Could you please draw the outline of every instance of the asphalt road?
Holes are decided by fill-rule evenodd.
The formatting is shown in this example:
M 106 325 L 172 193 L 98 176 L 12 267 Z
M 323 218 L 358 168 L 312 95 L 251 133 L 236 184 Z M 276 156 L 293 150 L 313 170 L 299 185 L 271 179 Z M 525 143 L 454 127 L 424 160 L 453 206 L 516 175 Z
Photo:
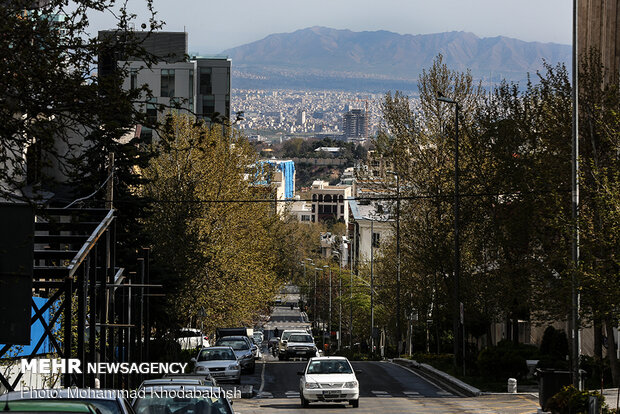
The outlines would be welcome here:
M 299 391 L 299 377 L 296 372 L 304 370 L 306 361 L 279 361 L 268 353 L 266 347 L 263 347 L 264 355 L 263 360 L 257 362 L 256 373 L 242 376 L 242 383 L 254 385 L 255 398 L 235 400 L 233 405 L 235 412 L 244 414 L 267 413 L 310 413 L 314 412 L 327 413 L 336 412 L 341 413 L 345 410 L 353 410 L 357 413 L 407 413 L 416 414 L 420 413 L 517 414 L 535 414 L 538 406 L 536 398 L 527 394 L 511 395 L 503 394 L 469 398 L 454 395 L 401 366 L 386 361 L 376 362 L 351 362 L 355 370 L 362 370 L 357 375 L 360 385 L 360 407 L 355 409 L 345 404 L 316 403 L 305 409 L 301 407 Z M 276 307 L 270 319 L 265 325 L 265 345 L 276 327 L 281 331 L 285 329 L 301 328 L 309 325 L 296 308 L 292 310 L 288 307 Z

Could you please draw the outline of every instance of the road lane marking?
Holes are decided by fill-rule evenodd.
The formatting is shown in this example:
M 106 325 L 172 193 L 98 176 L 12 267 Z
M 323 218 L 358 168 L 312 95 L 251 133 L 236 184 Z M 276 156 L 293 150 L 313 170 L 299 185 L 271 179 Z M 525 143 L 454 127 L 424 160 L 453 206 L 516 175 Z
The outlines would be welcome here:
M 262 366 L 261 377 L 261 384 L 259 390 L 259 395 L 263 393 L 265 382 L 265 372 L 266 362 L 263 362 Z

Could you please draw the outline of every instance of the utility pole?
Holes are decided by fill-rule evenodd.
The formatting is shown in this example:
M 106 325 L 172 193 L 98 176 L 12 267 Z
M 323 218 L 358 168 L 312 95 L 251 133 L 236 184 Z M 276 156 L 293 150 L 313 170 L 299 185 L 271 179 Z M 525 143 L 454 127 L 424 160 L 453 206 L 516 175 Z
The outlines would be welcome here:
M 571 167 L 572 189 L 572 217 L 573 223 L 572 246 L 572 258 L 574 267 L 572 272 L 571 283 L 572 308 L 571 311 L 571 359 L 572 383 L 577 389 L 581 389 L 580 385 L 579 362 L 581 349 L 580 326 L 579 314 L 580 310 L 580 293 L 579 295 L 577 272 L 579 268 L 580 255 L 579 212 L 580 195 L 579 180 L 579 129 L 578 94 L 579 90 L 578 77 L 579 68 L 578 63 L 578 0 L 573 0 L 572 79 L 572 160 Z
M 371 217 L 371 276 L 370 297 L 371 319 L 371 354 L 374 354 L 374 218 Z
M 439 101 L 455 105 L 455 157 L 454 180 L 454 283 L 453 304 L 454 308 L 453 323 L 454 338 L 453 342 L 454 352 L 454 363 L 455 371 L 458 367 L 459 349 L 460 346 L 459 341 L 462 332 L 461 333 L 462 318 L 460 295 L 460 244 L 459 240 L 460 220 L 459 214 L 460 210 L 459 179 L 459 126 L 458 122 L 459 104 L 453 99 L 448 98 L 439 93 L 438 98 Z M 463 361 L 463 370 L 464 368 L 464 359 Z
M 354 231 L 352 243 L 351 258 L 350 286 L 350 330 L 349 334 L 350 338 L 350 345 L 351 351 L 353 348 L 353 280 L 354 262 L 355 246 L 356 232 L 356 228 L 357 224 L 354 222 Z
M 339 263 L 339 321 L 338 342 L 338 350 L 342 349 L 341 348 L 342 336 L 342 284 L 341 267 L 341 263 Z
M 389 171 L 386 173 L 396 176 L 397 184 L 397 197 L 396 220 L 396 251 L 397 261 L 396 284 L 396 335 L 397 351 L 399 358 L 401 353 L 401 342 L 402 338 L 401 333 L 401 320 L 400 283 L 400 269 L 401 265 L 400 254 L 400 177 L 398 173 L 394 171 Z

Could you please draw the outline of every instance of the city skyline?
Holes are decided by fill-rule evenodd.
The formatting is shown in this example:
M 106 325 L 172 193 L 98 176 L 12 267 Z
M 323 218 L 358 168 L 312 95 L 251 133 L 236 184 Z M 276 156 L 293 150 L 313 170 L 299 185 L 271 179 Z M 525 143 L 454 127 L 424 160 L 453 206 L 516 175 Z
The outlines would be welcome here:
M 357 31 L 370 31 L 385 30 L 401 34 L 424 34 L 455 31 L 471 32 L 480 37 L 504 36 L 529 41 L 571 44 L 572 5 L 562 0 L 548 0 L 542 3 L 531 0 L 498 2 L 491 0 L 473 0 L 466 2 L 455 0 L 441 0 L 434 2 L 387 0 L 380 2 L 342 0 L 337 2 L 321 0 L 310 3 L 271 0 L 259 3 L 241 0 L 234 3 L 234 8 L 224 3 L 205 4 L 196 0 L 180 0 L 174 3 L 161 0 L 154 0 L 157 18 L 166 22 L 163 31 L 188 31 L 190 52 L 202 54 L 217 54 L 227 49 L 260 40 L 273 33 L 286 33 L 314 26 L 320 26 Z M 113 23 L 113 17 L 95 12 L 91 17 L 91 30 L 109 29 Z M 129 7 L 138 15 L 136 26 L 146 22 L 146 14 L 140 0 L 130 0 Z

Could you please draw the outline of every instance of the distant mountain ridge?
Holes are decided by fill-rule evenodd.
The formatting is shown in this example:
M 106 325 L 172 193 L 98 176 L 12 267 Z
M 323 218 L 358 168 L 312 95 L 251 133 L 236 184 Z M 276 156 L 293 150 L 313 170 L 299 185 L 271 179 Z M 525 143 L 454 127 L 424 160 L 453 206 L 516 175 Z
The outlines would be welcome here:
M 239 81 L 251 79 L 283 84 L 298 83 L 304 79 L 311 83 L 325 80 L 348 79 L 348 83 L 359 83 L 364 78 L 370 83 L 401 83 L 410 87 L 415 84 L 422 69 L 429 68 L 434 58 L 440 53 L 444 56 L 445 63 L 452 69 L 463 71 L 470 69 L 475 77 L 486 82 L 497 82 L 503 78 L 515 81 L 523 81 L 528 73 L 532 74 L 543 68 L 543 59 L 549 63 L 570 62 L 571 46 L 551 43 L 527 42 L 506 37 L 481 38 L 469 32 L 451 32 L 422 35 L 403 35 L 387 31 L 372 31 L 357 32 L 320 27 L 312 27 L 289 33 L 272 34 L 261 40 L 223 51 L 232 59 L 233 67 L 239 71 Z

